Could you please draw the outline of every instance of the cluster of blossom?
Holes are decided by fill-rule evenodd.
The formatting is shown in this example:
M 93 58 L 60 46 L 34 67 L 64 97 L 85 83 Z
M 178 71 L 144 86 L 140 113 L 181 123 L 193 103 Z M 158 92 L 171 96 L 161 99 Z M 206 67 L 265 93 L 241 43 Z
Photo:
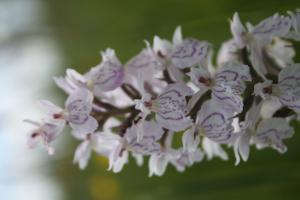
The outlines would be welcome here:
M 293 119 L 300 119 L 300 65 L 293 62 L 295 53 L 291 41 L 300 41 L 300 9 L 285 16 L 277 14 L 267 18 L 254 26 L 249 23 L 244 26 L 241 22 L 239 16 L 236 12 L 230 23 L 233 37 L 222 45 L 217 55 L 216 64 L 212 64 L 212 49 L 210 43 L 192 38 L 183 38 L 180 26 L 175 30 L 172 41 L 155 36 L 152 45 L 147 41 L 144 49 L 124 64 L 119 61 L 114 50 L 108 48 L 102 53 L 102 62 L 82 75 L 72 69 L 66 69 L 66 77 L 54 77 L 55 82 L 68 96 L 63 109 L 46 100 L 41 101 L 41 105 L 47 109 L 47 116 L 39 122 L 26 120 L 37 128 L 28 135 L 28 143 L 31 148 L 41 143 L 51 154 L 55 153 L 51 143 L 59 137 L 67 124 L 71 127 L 71 135 L 81 142 L 75 152 L 74 161 L 82 170 L 86 167 L 93 151 L 94 152 L 109 159 L 109 170 L 119 173 L 132 155 L 138 165 L 142 165 L 144 158 L 149 157 L 149 175 L 163 175 L 168 165 L 173 165 L 179 172 L 206 158 L 219 157 L 224 160 L 229 159 L 223 147 L 233 148 L 237 163 L 248 160 L 250 146 L 254 145 L 259 149 L 269 147 L 283 154 L 287 149 L 282 140 L 292 137 L 294 130 L 288 123 Z M 182 147 L 175 147 L 174 137 L 181 137 Z

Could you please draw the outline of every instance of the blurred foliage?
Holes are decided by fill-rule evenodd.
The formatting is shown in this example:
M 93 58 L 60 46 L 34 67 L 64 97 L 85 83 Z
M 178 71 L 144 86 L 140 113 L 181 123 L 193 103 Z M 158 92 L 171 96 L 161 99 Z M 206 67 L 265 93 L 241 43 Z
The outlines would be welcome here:
M 117 54 L 123 62 L 138 53 L 141 48 L 145 46 L 143 40 L 152 41 L 152 37 L 156 34 L 162 37 L 170 38 L 176 26 L 181 24 L 184 36 L 190 36 L 211 42 L 216 52 L 221 42 L 230 38 L 229 21 L 235 11 L 239 12 L 243 21 L 249 21 L 255 23 L 277 12 L 283 13 L 287 10 L 293 10 L 300 5 L 299 0 L 253 0 L 249 1 L 231 0 L 147 0 L 140 1 L 135 0 L 47 0 L 47 5 L 49 18 L 48 25 L 52 34 L 56 37 L 62 49 L 65 66 L 72 67 L 83 73 L 100 61 L 99 51 L 109 47 L 116 49 Z M 72 165 L 73 152 L 77 144 L 73 141 L 66 144 L 67 156 L 60 160 L 56 160 L 53 166 L 56 175 L 60 180 L 65 192 L 65 199 L 76 200 L 112 200 L 123 199 L 133 200 L 172 199 L 203 199 L 207 200 L 220 199 L 224 200 L 241 198 L 245 200 L 262 199 L 266 200 L 287 199 L 299 199 L 300 167 L 300 138 L 299 134 L 300 126 L 295 123 L 296 133 L 292 139 L 286 141 L 289 150 L 286 154 L 282 155 L 271 149 L 260 151 L 253 148 L 248 162 L 235 167 L 233 152 L 229 150 L 230 160 L 226 162 L 216 159 L 209 162 L 205 161 L 192 167 L 182 174 L 177 172 L 171 166 L 163 177 L 156 177 L 148 178 L 147 161 L 140 169 L 132 160 L 119 175 L 106 171 L 107 161 L 94 155 L 89 167 L 84 171 L 80 171 L 77 166 Z M 61 66 L 61 74 L 66 67 Z M 299 55 L 299 44 L 297 50 Z

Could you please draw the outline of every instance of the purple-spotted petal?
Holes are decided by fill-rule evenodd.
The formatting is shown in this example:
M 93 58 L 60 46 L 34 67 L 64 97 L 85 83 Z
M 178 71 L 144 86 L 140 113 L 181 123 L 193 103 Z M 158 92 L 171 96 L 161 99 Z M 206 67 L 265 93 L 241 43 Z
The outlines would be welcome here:
M 158 105 L 158 110 L 156 113 L 156 118 L 159 123 L 165 128 L 176 131 L 180 131 L 183 130 L 188 127 L 191 123 L 191 119 L 187 117 L 187 103 L 185 97 L 190 95 L 193 93 L 191 89 L 185 85 L 180 83 L 174 83 L 176 84 L 171 84 L 167 86 L 167 87 L 158 97 L 155 101 Z
M 290 138 L 293 136 L 294 132 L 293 128 L 289 125 L 285 119 L 281 118 L 270 118 L 268 119 L 262 120 L 258 126 L 256 134 L 254 138 L 254 142 L 257 146 L 258 148 L 271 147 L 275 149 L 279 152 L 282 153 L 286 152 L 287 148 L 284 144 L 282 140 L 285 139 Z
M 176 46 L 174 51 L 171 56 L 173 64 L 177 67 L 181 69 L 188 67 L 194 67 L 192 66 L 200 65 L 205 59 L 206 58 L 209 46 L 208 42 L 199 41 L 195 39 L 190 38 L 189 39 L 185 39 L 182 43 Z
M 156 123 L 154 122 L 145 121 L 143 122 L 139 122 L 144 124 L 142 124 L 143 132 L 143 136 L 141 140 L 138 140 L 138 134 L 140 126 L 136 125 L 134 125 L 128 129 L 127 128 L 126 134 L 127 144 L 129 147 L 133 152 L 148 155 L 156 153 L 159 153 L 161 149 L 160 143 L 158 141 L 162 136 L 164 132 L 162 128 Z
M 273 15 L 274 16 L 269 17 L 262 21 L 251 30 L 251 32 L 255 37 L 261 41 L 271 42 L 272 37 L 280 37 L 285 36 L 288 32 L 291 26 L 291 21 L 289 17 L 282 16 L 277 14 Z
M 124 70 L 122 65 L 116 56 L 114 50 L 110 49 L 108 49 L 104 52 L 102 52 L 102 62 L 97 66 L 91 69 L 87 76 L 92 80 L 94 88 L 94 90 L 98 90 L 107 91 L 113 90 L 120 86 L 123 82 L 124 78 Z
M 233 142 L 236 138 L 237 134 L 234 133 L 234 129 L 232 125 L 232 119 L 233 113 L 231 112 L 226 111 L 212 100 L 209 100 L 204 103 L 201 108 L 197 115 L 197 124 L 200 129 L 200 132 L 210 139 L 216 142 L 221 143 L 229 143 Z

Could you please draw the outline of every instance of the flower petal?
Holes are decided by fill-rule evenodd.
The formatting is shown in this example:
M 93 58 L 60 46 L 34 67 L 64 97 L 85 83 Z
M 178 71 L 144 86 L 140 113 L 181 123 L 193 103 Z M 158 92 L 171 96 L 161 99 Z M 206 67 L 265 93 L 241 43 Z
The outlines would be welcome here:
M 190 38 L 188 39 L 184 39 L 182 43 L 176 46 L 174 51 L 172 54 L 172 61 L 175 66 L 181 69 L 188 67 L 192 67 L 198 65 L 199 65 L 203 62 L 207 55 L 208 51 L 209 45 L 207 42 L 199 41 L 195 39 Z

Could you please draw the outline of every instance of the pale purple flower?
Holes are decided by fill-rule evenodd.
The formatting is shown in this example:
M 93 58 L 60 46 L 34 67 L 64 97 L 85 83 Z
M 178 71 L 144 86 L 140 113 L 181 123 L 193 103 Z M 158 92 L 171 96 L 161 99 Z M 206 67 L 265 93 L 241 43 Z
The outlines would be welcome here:
M 281 16 L 277 14 L 267 18 L 259 23 L 255 26 L 253 26 L 249 23 L 247 23 L 247 30 L 241 22 L 239 18 L 238 13 L 235 13 L 231 22 L 231 30 L 234 39 L 237 45 L 241 48 L 247 47 L 250 52 L 250 59 L 256 72 L 263 78 L 265 79 L 265 75 L 267 72 L 266 68 L 263 62 L 262 47 L 270 43 L 274 37 L 283 37 L 287 35 L 290 29 L 291 25 L 291 21 L 289 17 Z
M 293 128 L 289 125 L 285 119 L 281 118 L 268 118 L 270 119 L 265 119 L 260 122 L 257 128 L 257 130 L 255 136 L 253 137 L 253 141 L 259 149 L 267 147 L 271 147 L 276 150 L 280 153 L 284 153 L 287 151 L 287 147 L 284 144 L 282 140 L 285 139 L 290 138 L 293 136 L 294 132 Z
M 62 131 L 64 127 L 61 123 L 54 123 L 46 122 L 40 123 L 35 121 L 29 120 L 25 120 L 23 121 L 31 124 L 36 127 L 35 128 L 28 136 L 27 143 L 30 148 L 35 148 L 38 144 L 42 144 L 46 149 L 47 150 L 49 155 L 53 155 L 55 150 L 54 149 L 50 144 L 53 141 L 59 136 Z
M 65 109 L 63 109 L 46 100 L 41 101 L 41 103 L 48 111 L 48 120 L 58 122 L 65 124 L 67 122 L 72 127 L 73 131 L 79 134 L 93 133 L 97 129 L 98 125 L 97 120 L 93 117 L 89 115 L 92 110 L 93 95 L 89 91 L 85 89 L 80 89 L 75 92 L 71 94 L 68 98 L 65 103 Z
M 176 131 L 180 131 L 185 129 L 191 125 L 191 119 L 187 116 L 188 112 L 187 107 L 187 103 L 185 97 L 187 96 L 191 96 L 193 92 L 189 87 L 181 83 L 175 83 L 173 84 L 169 84 L 161 93 L 161 94 L 156 97 L 152 98 L 148 93 L 144 94 L 141 100 L 136 100 L 136 108 L 142 111 L 146 115 L 150 114 L 150 112 L 154 112 L 156 115 L 156 120 L 161 126 L 170 130 Z
M 226 109 L 236 112 L 241 112 L 243 108 L 243 103 L 241 95 L 244 91 L 246 87 L 245 82 L 247 81 L 251 81 L 251 77 L 250 75 L 248 66 L 242 64 L 234 63 L 230 62 L 225 64 L 217 71 L 215 75 L 210 74 L 208 70 L 202 67 L 198 68 L 192 68 L 189 74 L 191 80 L 200 90 L 199 92 L 202 94 L 208 90 L 211 90 L 212 94 L 212 98 Z M 199 94 L 198 98 L 202 97 Z M 196 99 L 193 101 L 197 101 Z
M 261 97 L 265 99 L 269 99 L 271 98 L 277 100 L 284 106 L 286 106 L 291 109 L 295 111 L 298 115 L 299 117 L 300 111 L 300 64 L 293 64 L 282 69 L 278 76 L 278 82 L 277 84 L 273 84 L 271 80 L 266 80 L 265 82 L 256 84 L 255 87 L 254 92 L 256 95 L 260 95 Z
M 63 89 L 66 93 L 70 94 L 75 91 L 81 88 L 89 89 L 94 95 L 99 97 L 103 96 L 105 92 L 113 90 L 117 88 L 123 83 L 124 79 L 124 70 L 122 65 L 119 60 L 116 56 L 114 50 L 108 48 L 105 52 L 101 52 L 102 58 L 102 62 L 98 65 L 92 68 L 90 71 L 83 75 L 80 74 L 74 70 L 68 68 L 65 78 L 59 77 L 53 78 L 58 86 Z

